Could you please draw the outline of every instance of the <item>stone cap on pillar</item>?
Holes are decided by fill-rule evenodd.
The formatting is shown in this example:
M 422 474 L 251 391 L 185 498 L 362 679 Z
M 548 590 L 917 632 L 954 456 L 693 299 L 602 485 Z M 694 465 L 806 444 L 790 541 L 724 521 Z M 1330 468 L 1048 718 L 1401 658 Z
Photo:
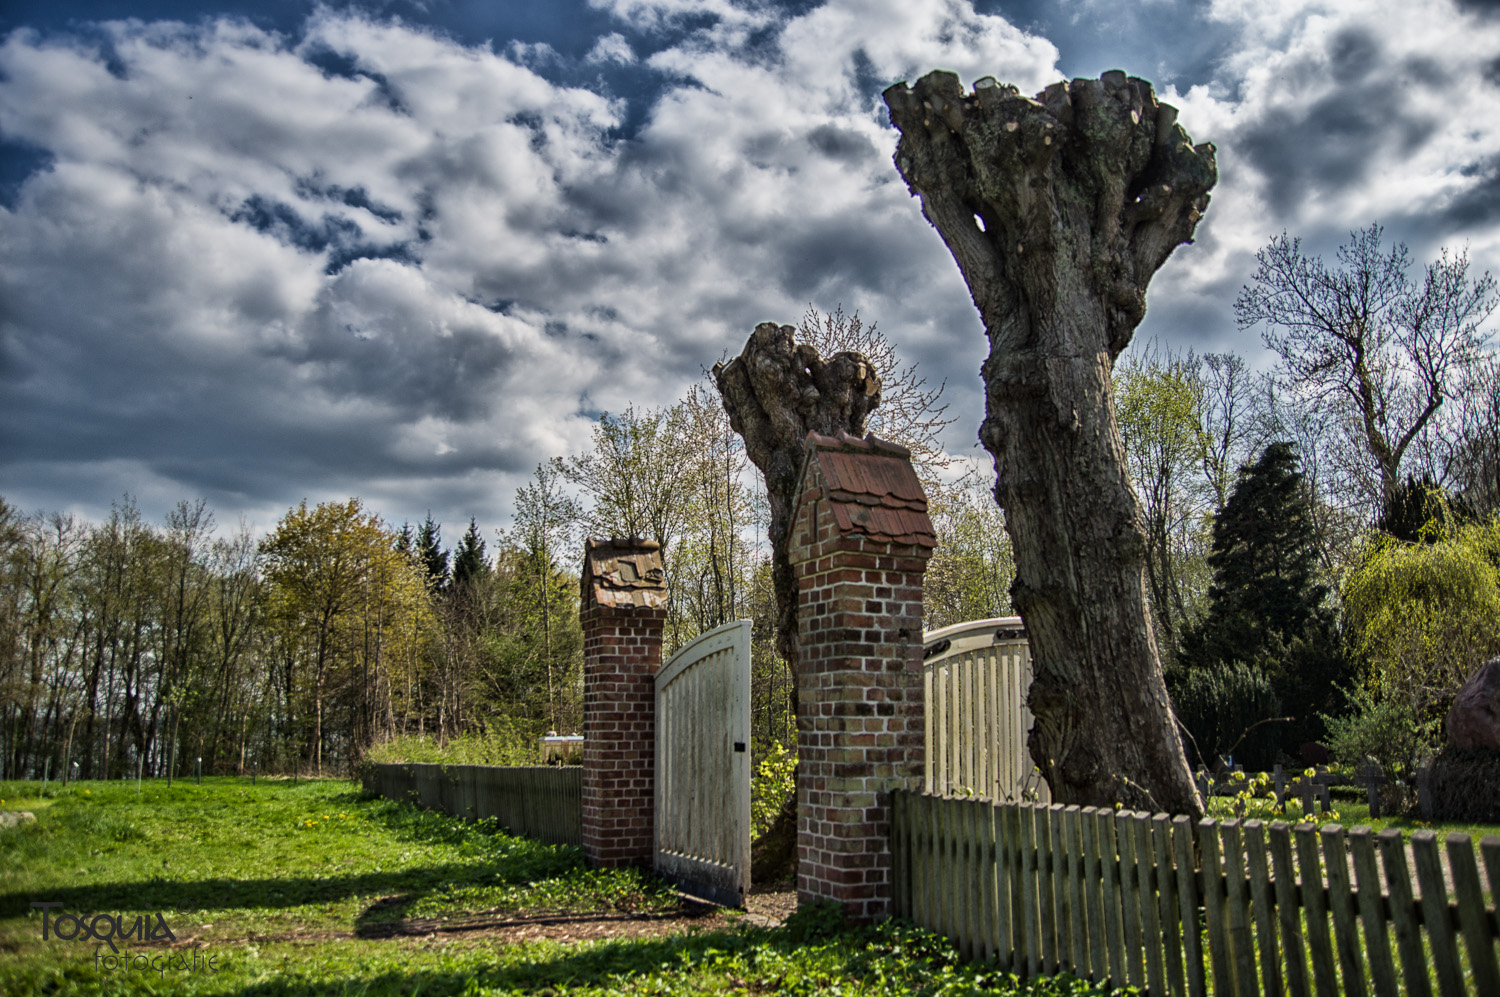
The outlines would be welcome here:
M 664 608 L 668 600 L 659 543 L 631 537 L 598 541 L 586 538 L 581 587 L 583 608 L 593 605 L 610 608 Z
M 861 535 L 875 541 L 936 548 L 936 534 L 928 514 L 927 498 L 910 462 L 910 450 L 872 435 L 860 438 L 841 432 L 836 438 L 810 432 L 805 440 L 805 454 L 796 493 L 797 497 L 792 520 L 795 524 L 798 509 L 806 501 L 826 500 L 840 535 Z

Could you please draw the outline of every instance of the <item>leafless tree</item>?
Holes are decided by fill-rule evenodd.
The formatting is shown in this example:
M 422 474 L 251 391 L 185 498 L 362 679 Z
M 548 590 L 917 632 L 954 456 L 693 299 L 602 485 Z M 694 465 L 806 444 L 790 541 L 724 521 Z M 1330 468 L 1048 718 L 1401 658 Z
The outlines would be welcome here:
M 1480 329 L 1496 306 L 1496 282 L 1488 272 L 1471 281 L 1467 253 L 1442 251 L 1417 284 L 1410 279 L 1410 252 L 1399 242 L 1386 253 L 1380 225 L 1370 225 L 1337 250 L 1333 266 L 1302 251 L 1300 240 L 1282 233 L 1257 254 L 1258 267 L 1234 304 L 1241 329 L 1264 325 L 1263 340 L 1280 357 L 1279 378 L 1285 393 L 1302 397 L 1315 413 L 1336 423 L 1353 450 L 1364 457 L 1361 483 L 1371 505 L 1389 500 L 1400 482 L 1403 459 L 1479 360 L 1486 337 Z

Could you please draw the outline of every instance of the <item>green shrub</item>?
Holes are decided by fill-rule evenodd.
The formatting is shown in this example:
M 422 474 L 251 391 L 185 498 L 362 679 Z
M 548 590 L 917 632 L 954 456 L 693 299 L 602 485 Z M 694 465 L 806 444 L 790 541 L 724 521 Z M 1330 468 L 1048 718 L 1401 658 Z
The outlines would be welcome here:
M 1418 715 L 1410 701 L 1396 696 L 1380 696 L 1368 688 L 1357 688 L 1347 693 L 1349 709 L 1343 716 L 1327 716 L 1323 717 L 1328 729 L 1328 746 L 1336 761 L 1353 767 L 1367 757 L 1374 758 L 1386 773 L 1393 776 L 1413 772 L 1420 757 L 1436 749 L 1440 740 L 1441 726 L 1439 720 Z
M 1249 769 L 1265 769 L 1274 764 L 1279 735 L 1277 723 L 1262 723 L 1280 717 L 1280 704 L 1263 670 L 1240 661 L 1194 669 L 1179 677 L 1172 696 L 1178 718 L 1188 735 L 1187 749 L 1190 755 L 1197 753 L 1199 763 L 1211 768 L 1219 756 L 1232 754 L 1237 762 Z
M 763 754 L 752 774 L 752 838 L 758 838 L 770 828 L 785 803 L 795 792 L 795 774 L 797 759 L 796 753 L 777 742 L 773 742 Z

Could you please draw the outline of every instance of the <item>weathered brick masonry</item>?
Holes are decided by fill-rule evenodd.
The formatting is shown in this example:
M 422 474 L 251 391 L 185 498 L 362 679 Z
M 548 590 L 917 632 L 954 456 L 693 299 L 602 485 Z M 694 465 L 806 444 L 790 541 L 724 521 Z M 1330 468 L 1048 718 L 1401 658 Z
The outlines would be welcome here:
M 809 436 L 790 541 L 790 556 L 798 587 L 799 653 L 798 898 L 843 903 L 850 917 L 863 921 L 888 915 L 891 898 L 890 791 L 895 788 L 920 789 L 923 766 L 922 578 L 936 540 L 923 491 L 904 448 L 874 438 Z
M 582 576 L 581 622 L 584 636 L 584 749 L 582 799 L 582 843 L 586 858 L 594 867 L 651 866 L 654 852 L 655 689 L 654 678 L 661 665 L 662 632 L 666 615 L 666 594 L 659 546 L 653 542 L 633 538 L 587 543 Z

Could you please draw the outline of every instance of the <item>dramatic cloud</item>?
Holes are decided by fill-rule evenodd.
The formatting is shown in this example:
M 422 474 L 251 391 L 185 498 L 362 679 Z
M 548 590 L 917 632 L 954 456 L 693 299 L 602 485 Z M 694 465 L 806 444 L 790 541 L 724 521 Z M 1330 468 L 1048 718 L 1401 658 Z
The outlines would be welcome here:
M 94 516 L 124 490 L 138 494 L 148 513 L 192 494 L 267 526 L 294 501 L 359 495 L 387 515 L 502 524 L 514 489 L 538 461 L 582 447 L 597 412 L 670 402 L 762 320 L 796 321 L 809 303 L 873 318 L 953 399 L 950 449 L 968 454 L 981 413 L 982 330 L 955 266 L 889 163 L 895 142 L 879 91 L 934 68 L 1006 79 L 1031 92 L 1064 75 L 1119 66 L 1155 78 L 1194 138 L 1219 143 L 1222 180 L 1196 246 L 1176 254 L 1156 281 L 1143 335 L 1209 348 L 1259 349 L 1234 332 L 1229 303 L 1265 238 L 1285 227 L 1323 245 L 1377 218 L 1420 251 L 1466 239 L 1482 266 L 1499 257 L 1500 135 L 1493 114 L 1500 23 L 1477 4 L 1190 3 L 1021 5 L 1009 20 L 960 0 L 839 0 L 794 10 L 725 0 L 589 0 L 588 17 L 610 16 L 611 30 L 559 49 L 534 36 L 472 43 L 449 31 L 347 9 L 321 8 L 290 33 L 226 16 L 189 23 L 121 21 L 50 34 L 21 28 L 0 41 L 0 139 L 42 157 L 0 219 L 0 492 L 25 506 L 70 507 Z

